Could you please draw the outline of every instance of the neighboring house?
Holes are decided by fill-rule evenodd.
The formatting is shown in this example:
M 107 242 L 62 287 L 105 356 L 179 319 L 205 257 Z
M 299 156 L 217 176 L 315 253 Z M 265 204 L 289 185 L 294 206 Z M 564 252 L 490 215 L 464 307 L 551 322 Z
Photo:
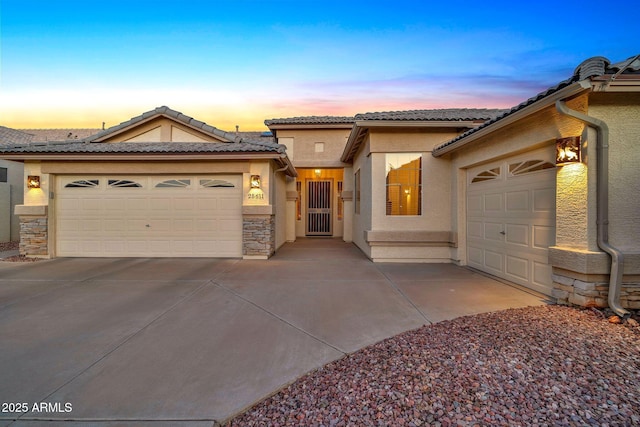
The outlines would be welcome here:
M 23 203 L 24 184 L 23 171 L 23 163 L 0 159 L 0 243 L 20 240 L 20 227 L 19 218 L 14 214 L 15 206 Z M 22 144 L 30 142 L 32 138 L 30 134 L 2 126 L 0 126 L 0 149 L 13 144 Z
M 330 236 L 353 242 L 375 262 L 445 262 L 468 266 L 574 304 L 603 306 L 607 304 L 623 315 L 622 306 L 640 309 L 640 184 L 638 136 L 640 132 L 640 60 L 637 56 L 617 64 L 597 56 L 581 63 L 570 78 L 509 110 L 469 109 L 423 110 L 360 114 L 353 117 L 297 117 L 264 121 L 275 138 L 223 132 L 162 106 L 80 142 L 4 148 L 0 157 L 25 162 L 25 175 L 41 175 L 41 193 L 25 193 L 25 204 L 16 208 L 24 223 L 41 221 L 23 229 L 23 253 L 46 256 L 195 256 L 268 257 L 282 244 L 302 236 Z M 581 156 L 581 162 L 561 167 L 556 155 Z

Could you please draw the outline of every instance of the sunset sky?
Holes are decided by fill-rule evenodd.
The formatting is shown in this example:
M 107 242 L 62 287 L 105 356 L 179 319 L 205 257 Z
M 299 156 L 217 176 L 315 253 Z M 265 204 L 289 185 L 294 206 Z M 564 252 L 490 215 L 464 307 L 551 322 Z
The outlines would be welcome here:
M 640 6 L 637 0 L 606 3 L 591 1 L 482 2 L 474 1 L 408 1 L 202 0 L 182 1 L 0 0 L 0 125 L 16 128 L 72 128 L 112 126 L 163 104 L 224 130 L 265 130 L 264 119 L 311 115 L 347 115 L 375 111 L 464 107 L 511 107 L 568 77 L 583 60 L 593 56 L 604 56 L 616 63 L 640 52 L 640 39 L 637 33 Z

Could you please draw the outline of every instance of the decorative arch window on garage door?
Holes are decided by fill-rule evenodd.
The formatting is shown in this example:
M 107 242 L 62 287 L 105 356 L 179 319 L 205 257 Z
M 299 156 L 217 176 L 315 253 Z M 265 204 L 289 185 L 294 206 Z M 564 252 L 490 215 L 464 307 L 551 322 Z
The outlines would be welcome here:
M 232 187 L 236 186 L 232 183 L 228 181 L 219 179 L 201 179 L 200 182 L 200 186 L 206 188 Z
M 501 170 L 499 166 L 491 169 L 485 170 L 477 174 L 470 182 L 473 183 L 484 182 L 499 179 L 501 174 Z
M 97 188 L 99 185 L 99 180 L 78 180 L 67 183 L 64 188 Z
M 112 179 L 108 180 L 108 186 L 112 188 L 140 188 L 143 186 L 139 183 L 134 181 L 128 180 L 123 180 Z
M 509 164 L 509 173 L 513 176 L 521 175 L 525 174 L 539 171 L 547 169 L 556 168 L 555 164 L 542 160 L 530 160 L 514 163 Z
M 189 179 L 169 179 L 171 180 L 166 180 L 159 183 L 154 187 L 158 188 L 185 188 L 190 186 L 191 184 L 191 180 Z

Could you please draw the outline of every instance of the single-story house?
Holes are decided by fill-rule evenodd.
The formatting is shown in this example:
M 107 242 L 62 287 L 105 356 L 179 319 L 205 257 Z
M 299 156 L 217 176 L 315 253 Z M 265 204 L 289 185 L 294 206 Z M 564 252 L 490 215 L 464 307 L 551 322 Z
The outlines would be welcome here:
M 274 137 L 247 137 L 222 131 L 163 106 L 81 141 L 3 148 L 0 157 L 25 163 L 25 178 L 38 177 L 39 187 L 25 191 L 25 204 L 15 208 L 22 221 L 22 253 L 43 256 L 217 256 L 269 258 L 283 243 L 304 236 L 331 236 L 354 242 L 373 262 L 444 262 L 466 265 L 568 302 L 583 305 L 608 305 L 623 314 L 623 307 L 640 308 L 640 185 L 638 137 L 640 133 L 640 58 L 636 56 L 615 64 L 599 56 L 581 63 L 570 78 L 508 110 L 476 109 L 421 110 L 359 114 L 354 117 L 296 117 L 264 121 Z

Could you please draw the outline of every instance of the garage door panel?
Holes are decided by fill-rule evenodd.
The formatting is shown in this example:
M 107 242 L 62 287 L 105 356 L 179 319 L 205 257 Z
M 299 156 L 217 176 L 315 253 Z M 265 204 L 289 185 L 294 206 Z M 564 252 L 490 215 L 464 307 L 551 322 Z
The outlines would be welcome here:
M 533 246 L 542 249 L 546 249 L 554 244 L 555 240 L 555 227 L 548 226 L 542 225 L 533 225 Z
M 483 197 L 479 195 L 468 196 L 467 204 L 467 208 L 470 216 L 475 216 L 481 214 L 483 209 Z
M 519 191 L 512 191 L 506 193 L 506 209 L 507 213 L 514 212 L 529 212 L 529 190 L 521 190 Z
M 174 220 L 172 224 L 172 227 L 175 231 L 180 232 L 186 231 L 187 232 L 191 232 L 196 230 L 195 225 L 193 220 L 187 219 L 180 219 L 178 220 Z
M 64 188 L 64 182 L 84 182 L 89 180 L 85 177 L 66 177 L 59 180 L 56 204 L 57 232 L 57 253 L 61 256 L 242 256 L 241 176 L 211 176 L 208 182 L 236 182 L 236 187 L 206 188 L 198 192 L 195 185 L 187 186 L 185 181 L 198 182 L 196 177 L 168 180 L 161 177 L 137 177 L 131 180 L 141 184 L 143 188 L 132 188 L 105 184 L 108 180 L 119 185 L 128 185 L 125 179 L 116 177 L 95 177 L 106 185 L 90 189 Z M 170 181 L 173 187 L 156 187 L 148 184 L 154 180 L 159 182 Z
M 505 239 L 507 243 L 524 246 L 526 247 L 529 246 L 529 229 L 528 225 L 518 224 L 506 224 Z
M 502 203 L 503 198 L 503 194 L 486 194 L 484 197 L 484 211 L 488 213 L 493 212 L 499 212 L 503 210 Z
M 468 264 L 487 272 L 547 294 L 551 294 L 551 268 L 548 264 L 548 248 L 555 243 L 555 169 L 553 162 L 555 153 L 553 145 L 538 150 L 472 168 L 467 171 L 467 256 Z M 482 233 L 479 233 L 479 224 L 483 224 Z M 487 179 L 478 180 L 479 175 Z
M 498 272 L 504 272 L 503 265 L 503 254 L 489 250 L 484 250 L 484 265 L 491 270 Z
M 86 198 L 81 200 L 81 204 L 80 209 L 85 210 L 99 211 L 102 210 L 103 203 L 101 199 L 98 199 Z
M 470 246 L 468 252 L 469 263 L 471 264 L 475 264 L 477 266 L 484 266 L 483 250 L 480 248 Z
M 99 233 L 102 229 L 102 223 L 100 220 L 90 219 L 84 219 L 79 221 L 80 229 L 85 232 L 90 232 Z
M 521 280 L 529 280 L 529 260 L 525 258 L 518 257 L 510 255 L 506 255 L 506 271 L 507 275 L 514 276 Z
M 483 235 L 483 223 L 480 221 L 469 221 L 468 224 L 468 236 L 471 237 L 481 238 Z
M 197 209 L 205 211 L 213 211 L 217 210 L 219 201 L 216 199 L 198 199 L 197 202 Z
M 543 189 L 537 189 L 533 190 L 533 207 L 534 211 L 541 212 L 555 212 L 555 188 L 547 188 Z
M 552 275 L 552 266 L 545 262 L 539 262 L 533 261 L 533 280 L 535 284 L 544 287 L 548 287 L 552 286 L 551 273 Z
M 488 240 L 497 241 L 503 241 L 503 236 L 501 233 L 504 227 L 502 223 L 498 223 L 486 222 L 484 225 L 484 238 Z

